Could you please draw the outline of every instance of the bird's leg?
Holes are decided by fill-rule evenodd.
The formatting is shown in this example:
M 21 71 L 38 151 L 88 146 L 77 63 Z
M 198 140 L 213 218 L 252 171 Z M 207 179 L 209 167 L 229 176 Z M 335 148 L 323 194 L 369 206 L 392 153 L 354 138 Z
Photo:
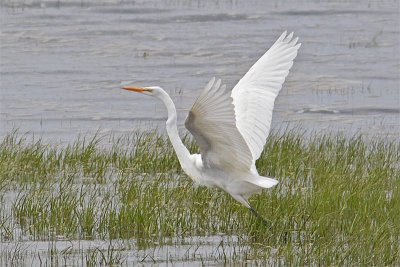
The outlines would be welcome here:
M 251 206 L 250 205 L 249 209 L 252 213 L 253 214 L 261 221 L 262 221 L 264 225 L 270 225 L 270 222 L 264 218 Z
M 270 225 L 270 223 L 259 214 L 250 204 L 247 198 L 242 195 L 231 195 L 232 197 L 241 203 L 249 209 L 253 214 L 254 215 L 261 221 L 262 221 L 264 225 Z

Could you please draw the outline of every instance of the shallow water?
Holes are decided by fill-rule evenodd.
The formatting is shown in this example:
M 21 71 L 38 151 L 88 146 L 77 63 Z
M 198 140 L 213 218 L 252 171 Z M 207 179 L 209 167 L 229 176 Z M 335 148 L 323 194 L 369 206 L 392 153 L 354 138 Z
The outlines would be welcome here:
M 296 32 L 303 44 L 290 74 L 276 103 L 272 128 L 277 129 L 298 126 L 314 131 L 343 131 L 350 134 L 357 132 L 370 136 L 382 135 L 397 138 L 400 134 L 399 41 L 399 1 L 393 1 L 321 1 L 275 1 L 271 3 L 264 1 L 146 1 L 140 3 L 111 1 L 1 1 L 1 70 L 1 121 L 0 138 L 15 128 L 39 135 L 50 141 L 67 142 L 74 140 L 79 133 L 91 135 L 97 131 L 104 132 L 125 133 L 137 128 L 162 127 L 166 118 L 164 107 L 154 99 L 118 89 L 123 81 L 140 85 L 160 85 L 171 93 L 178 109 L 181 128 L 187 111 L 203 87 L 211 77 L 218 76 L 231 88 L 285 29 Z
M 0 262 L 6 265 L 12 263 L 17 265 L 30 266 L 87 266 L 89 261 L 96 259 L 96 262 L 101 262 L 101 252 L 108 257 L 111 253 L 116 266 L 164 266 L 172 263 L 175 266 L 211 266 L 223 263 L 235 262 L 236 264 L 257 263 L 256 259 L 245 260 L 240 254 L 245 254 L 250 248 L 237 245 L 238 238 L 234 236 L 227 236 L 221 233 L 220 235 L 204 237 L 198 236 L 176 239 L 171 239 L 171 245 L 158 246 L 156 243 L 152 248 L 142 249 L 138 249 L 137 240 L 112 240 L 108 241 L 100 240 L 69 240 L 61 236 L 52 241 L 33 241 L 3 242 L 0 252 Z M 15 260 L 11 261 L 14 255 Z

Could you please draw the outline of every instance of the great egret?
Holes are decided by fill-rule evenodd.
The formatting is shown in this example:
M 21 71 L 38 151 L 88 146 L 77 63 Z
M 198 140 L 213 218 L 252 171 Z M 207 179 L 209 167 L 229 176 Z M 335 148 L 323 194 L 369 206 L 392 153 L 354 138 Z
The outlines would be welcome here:
M 258 216 L 257 212 L 251 207 L 248 199 L 253 193 L 258 193 L 264 188 L 269 188 L 276 185 L 278 181 L 269 177 L 260 176 L 254 163 L 259 157 L 263 149 L 270 130 L 274 102 L 291 67 L 301 44 L 297 44 L 298 38 L 292 39 L 293 33 L 287 35 L 286 30 L 272 46 L 250 69 L 231 91 L 226 89 L 226 85 L 221 85 L 221 80 L 211 79 L 197 99 L 189 112 L 185 122 L 186 127 L 194 137 L 200 149 L 201 154 L 190 154 L 178 135 L 176 107 L 170 97 L 161 87 L 155 86 L 147 87 L 123 86 L 122 89 L 138 92 L 158 98 L 165 104 L 168 112 L 168 119 L 166 123 L 166 129 L 170 140 L 177 155 L 182 168 L 189 177 L 199 184 L 211 187 L 218 187 L 230 194 L 236 200 L 248 208 Z

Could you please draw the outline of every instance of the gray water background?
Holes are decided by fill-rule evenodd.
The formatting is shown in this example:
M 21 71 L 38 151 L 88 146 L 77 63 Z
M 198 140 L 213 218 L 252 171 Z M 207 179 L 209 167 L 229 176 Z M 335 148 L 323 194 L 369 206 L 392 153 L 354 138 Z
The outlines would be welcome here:
M 272 128 L 276 130 L 298 126 L 313 132 L 343 132 L 350 135 L 357 133 L 372 137 L 400 138 L 400 104 L 399 1 L 181 1 L 177 0 L 161 1 L 23 1 L 2 0 L 0 6 L 1 23 L 0 64 L 0 139 L 16 128 L 21 132 L 33 133 L 51 142 L 70 142 L 80 134 L 93 136 L 96 132 L 122 134 L 139 129 L 156 128 L 163 129 L 166 113 L 162 104 L 155 99 L 119 89 L 121 84 L 129 82 L 141 86 L 159 85 L 170 93 L 178 109 L 180 129 L 184 131 L 183 122 L 190 107 L 206 83 L 215 75 L 232 88 L 258 58 L 268 49 L 284 30 L 294 31 L 302 45 L 293 67 L 276 102 Z

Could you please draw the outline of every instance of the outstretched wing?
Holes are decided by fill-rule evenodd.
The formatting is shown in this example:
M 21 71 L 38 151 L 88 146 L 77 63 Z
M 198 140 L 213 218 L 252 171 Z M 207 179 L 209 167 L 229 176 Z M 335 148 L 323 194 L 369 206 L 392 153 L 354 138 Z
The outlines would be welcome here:
M 243 136 L 251 151 L 252 155 L 254 161 L 258 159 L 263 149 L 270 130 L 273 109 L 275 100 L 289 71 L 293 64 L 293 61 L 301 44 L 297 44 L 298 37 L 293 39 L 293 32 L 286 37 L 286 30 L 266 53 L 256 62 L 234 88 L 232 92 L 233 103 L 235 107 L 237 128 Z
M 252 156 L 249 148 L 246 142 L 236 126 L 235 113 L 230 94 L 230 90 L 226 90 L 226 86 L 221 84 L 221 80 L 215 81 L 214 77 L 206 86 L 195 102 L 188 115 L 185 122 L 185 126 L 189 130 L 196 140 L 200 148 L 203 164 L 208 167 L 213 167 L 222 169 L 249 170 L 252 163 Z

